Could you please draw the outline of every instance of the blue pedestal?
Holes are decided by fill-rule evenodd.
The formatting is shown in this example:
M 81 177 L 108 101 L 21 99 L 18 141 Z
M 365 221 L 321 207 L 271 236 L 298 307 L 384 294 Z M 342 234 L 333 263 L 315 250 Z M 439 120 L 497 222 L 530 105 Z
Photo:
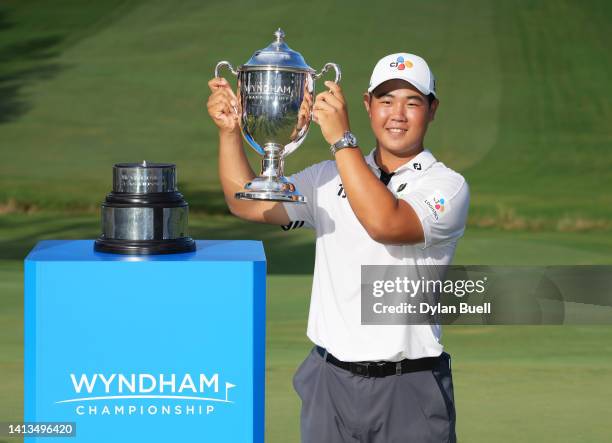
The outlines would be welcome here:
M 58 442 L 229 442 L 264 442 L 265 324 L 265 256 L 261 243 L 252 241 L 197 241 L 197 252 L 162 256 L 134 257 L 93 252 L 93 241 L 42 241 L 25 259 L 25 422 L 76 422 L 76 438 L 52 439 Z M 27 442 L 50 442 L 48 438 L 28 438 Z

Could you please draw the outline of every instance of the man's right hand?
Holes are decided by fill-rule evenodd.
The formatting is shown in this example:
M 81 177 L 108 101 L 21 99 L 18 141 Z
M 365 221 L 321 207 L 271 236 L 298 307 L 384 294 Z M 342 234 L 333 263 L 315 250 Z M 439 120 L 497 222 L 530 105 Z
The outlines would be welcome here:
M 220 132 L 239 132 L 239 126 L 240 112 L 238 108 L 238 100 L 230 85 L 226 79 L 218 77 L 210 80 L 207 84 L 211 90 L 211 94 L 208 100 L 207 105 L 208 112 L 214 123 L 219 128 Z
M 239 125 L 241 112 L 239 102 L 228 81 L 223 78 L 214 78 L 207 83 L 212 91 L 207 103 L 208 113 L 219 130 L 219 176 L 227 205 L 233 214 L 245 220 L 276 225 L 287 225 L 290 221 L 282 203 L 269 201 L 248 201 L 235 199 L 235 194 L 243 190 L 244 185 L 256 176 L 249 163 L 243 148 Z

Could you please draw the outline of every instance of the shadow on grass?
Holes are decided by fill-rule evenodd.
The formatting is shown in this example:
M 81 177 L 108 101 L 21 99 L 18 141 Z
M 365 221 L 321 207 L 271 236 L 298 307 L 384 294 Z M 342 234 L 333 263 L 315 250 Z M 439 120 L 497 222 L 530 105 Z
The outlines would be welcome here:
M 295 274 L 312 275 L 314 259 L 314 237 L 311 231 L 303 229 L 284 231 L 279 227 L 245 222 L 232 216 L 190 214 L 190 234 L 194 239 L 253 240 L 263 241 L 267 257 L 269 274 Z M 100 233 L 100 223 L 98 214 L 75 215 L 55 213 L 15 214 L 5 214 L 0 216 L 0 260 L 23 260 L 36 243 L 45 239 L 95 239 Z
M 203 189 L 192 189 L 189 184 L 179 183 L 179 190 L 184 196 L 189 205 L 191 213 L 199 213 L 223 215 L 230 215 L 229 209 L 228 209 L 222 192 L 218 189 L 203 190 Z
M 263 241 L 268 262 L 268 272 L 272 274 L 299 274 L 312 275 L 314 262 L 314 237 L 310 231 L 303 228 L 298 230 L 284 231 L 279 227 L 246 222 L 233 217 L 230 213 L 220 190 L 202 190 L 190 189 L 188 185 L 181 185 L 180 189 L 189 203 L 190 209 L 190 232 L 192 237 L 198 239 L 247 239 Z
M 51 78 L 58 74 L 63 68 L 57 63 L 51 63 L 50 59 L 57 57 L 59 53 L 55 48 L 63 41 L 63 37 L 59 35 L 31 38 L 25 40 L 0 46 L 0 124 L 14 121 L 29 111 L 33 106 L 25 99 L 24 88 L 35 82 Z M 8 19 L 8 14 L 5 10 L 0 12 L 0 38 L 17 25 Z
M 289 231 L 283 231 L 280 226 L 272 226 L 242 221 L 232 216 L 209 218 L 203 217 L 190 224 L 190 230 L 192 237 L 197 239 L 258 240 L 263 242 L 266 255 L 269 274 L 293 274 L 312 275 L 314 267 L 314 236 L 312 231 L 306 229 Z
M 88 221 L 69 222 L 60 224 L 53 220 L 37 220 L 35 219 L 30 221 L 26 220 L 20 220 L 18 228 L 6 229 L 6 223 L 1 223 L 0 228 L 2 231 L 2 240 L 0 240 L 0 260 L 23 260 L 30 250 L 35 246 L 38 241 L 45 239 L 65 239 L 90 238 L 98 234 L 93 235 L 92 223 Z M 12 237 L 11 233 L 17 231 L 27 231 L 27 233 Z

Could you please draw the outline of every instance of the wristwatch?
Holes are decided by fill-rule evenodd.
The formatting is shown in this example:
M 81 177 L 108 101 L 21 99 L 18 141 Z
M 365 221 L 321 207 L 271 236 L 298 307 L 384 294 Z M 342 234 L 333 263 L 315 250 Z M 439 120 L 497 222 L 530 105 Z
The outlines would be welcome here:
M 338 150 L 346 148 L 357 148 L 357 138 L 350 131 L 346 131 L 341 139 L 332 145 L 330 146 L 330 150 L 334 156 Z

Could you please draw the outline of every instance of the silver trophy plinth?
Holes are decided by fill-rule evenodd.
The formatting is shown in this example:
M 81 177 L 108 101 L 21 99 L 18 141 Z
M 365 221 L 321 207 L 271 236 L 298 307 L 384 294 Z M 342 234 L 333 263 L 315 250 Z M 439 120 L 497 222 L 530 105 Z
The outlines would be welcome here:
M 96 241 L 94 247 L 95 251 L 125 254 L 163 254 L 195 251 L 196 244 L 187 234 L 188 212 L 188 205 L 177 189 L 175 164 L 149 163 L 145 161 L 141 163 L 119 163 L 113 167 L 113 190 L 107 196 L 101 207 L 102 234 Z
M 263 157 L 261 174 L 245 185 L 245 190 L 236 194 L 236 198 L 248 200 L 262 200 L 303 203 L 307 200 L 283 174 L 283 166 L 284 158 L 297 149 L 306 137 L 312 117 L 312 110 L 314 99 L 315 81 L 331 68 L 335 70 L 335 83 L 341 80 L 341 72 L 339 66 L 333 63 L 327 63 L 318 74 L 307 64 L 301 54 L 289 48 L 284 41 L 285 34 L 279 28 L 274 34 L 276 38 L 268 47 L 255 52 L 248 62 L 235 69 L 228 61 L 220 61 L 215 68 L 215 77 L 219 77 L 219 70 L 225 66 L 238 78 L 238 110 L 241 114 L 240 125 L 243 136 L 251 147 Z

